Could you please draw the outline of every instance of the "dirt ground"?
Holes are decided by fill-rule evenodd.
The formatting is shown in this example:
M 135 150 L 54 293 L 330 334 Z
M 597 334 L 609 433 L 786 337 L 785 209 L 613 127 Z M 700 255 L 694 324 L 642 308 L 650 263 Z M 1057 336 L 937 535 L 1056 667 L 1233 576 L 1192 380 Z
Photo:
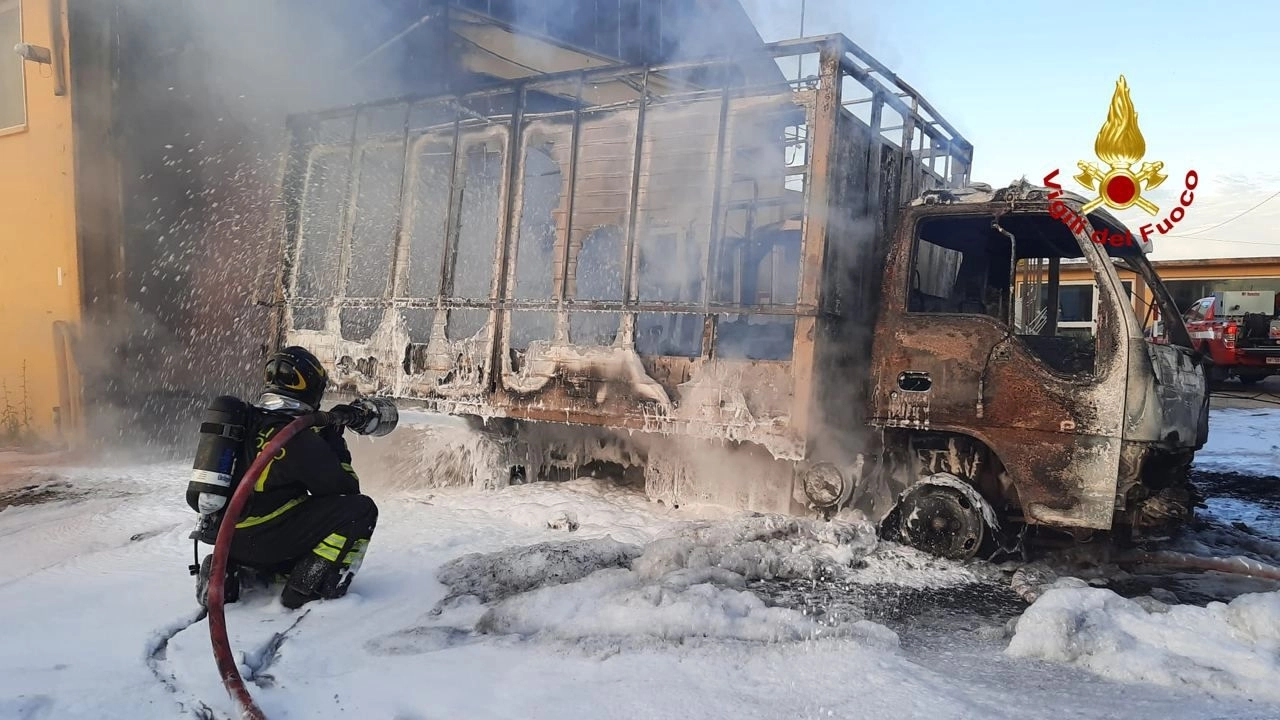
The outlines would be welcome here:
M 60 480 L 58 474 L 47 469 L 68 466 L 84 458 L 68 452 L 44 453 L 27 453 L 16 451 L 0 451 L 0 510 L 11 504 L 21 504 L 38 501 L 43 495 L 43 488 Z
M 1233 380 L 1212 388 L 1211 408 L 1267 408 L 1280 407 L 1280 376 L 1273 376 L 1248 388 Z

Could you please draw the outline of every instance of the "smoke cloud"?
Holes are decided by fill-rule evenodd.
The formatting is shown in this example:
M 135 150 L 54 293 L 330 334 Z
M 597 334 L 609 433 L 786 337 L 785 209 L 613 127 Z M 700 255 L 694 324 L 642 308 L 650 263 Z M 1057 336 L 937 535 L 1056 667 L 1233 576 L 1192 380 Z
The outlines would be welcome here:
M 110 205 L 117 191 L 124 264 L 118 271 L 88 265 L 82 270 L 103 285 L 118 285 L 123 296 L 97 298 L 76 351 L 91 406 L 101 410 L 91 429 L 105 442 L 188 443 L 201 404 L 219 393 L 254 393 L 264 345 L 269 342 L 269 301 L 277 268 L 279 177 L 287 151 L 286 118 L 294 113 L 418 90 L 437 79 L 411 66 L 431 67 L 422 33 L 382 48 L 386 41 L 439 8 L 435 2 L 276 2 L 162 3 L 151 0 L 105 0 L 80 6 L 73 21 L 72 46 L 90 51 L 100 25 L 116 33 L 100 57 L 109 61 L 113 93 L 77 107 L 77 124 L 111 128 L 113 156 L 82 166 L 78 186 L 81 206 Z M 103 92 L 86 84 L 85 95 Z

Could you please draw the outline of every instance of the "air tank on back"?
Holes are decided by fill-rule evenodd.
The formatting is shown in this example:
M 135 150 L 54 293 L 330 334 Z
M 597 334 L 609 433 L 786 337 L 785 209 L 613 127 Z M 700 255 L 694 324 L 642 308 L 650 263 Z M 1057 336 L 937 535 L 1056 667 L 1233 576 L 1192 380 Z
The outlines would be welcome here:
M 244 424 L 248 406 L 244 401 L 232 396 L 220 396 L 213 400 L 204 413 L 200 427 L 200 434 L 186 497 L 189 506 L 204 516 L 223 510 L 232 493 L 236 466 L 245 432 Z

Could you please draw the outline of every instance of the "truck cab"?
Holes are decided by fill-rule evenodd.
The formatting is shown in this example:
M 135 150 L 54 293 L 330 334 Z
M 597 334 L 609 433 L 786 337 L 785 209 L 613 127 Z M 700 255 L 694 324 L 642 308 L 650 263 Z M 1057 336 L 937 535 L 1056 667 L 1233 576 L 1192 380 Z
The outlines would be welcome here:
M 1275 291 L 1220 291 L 1199 300 L 1186 311 L 1183 318 L 1197 349 L 1214 361 L 1209 378 L 1214 382 L 1222 382 L 1232 377 L 1238 378 L 1242 384 L 1251 385 L 1280 372 L 1280 313 Z
M 1207 437 L 1207 396 L 1203 366 L 1168 294 L 1146 257 L 1151 245 L 1135 241 L 1116 218 L 1100 210 L 1083 217 L 1081 197 L 1026 185 L 926 193 L 902 213 L 888 262 L 873 351 L 874 384 L 870 422 L 886 431 L 885 453 L 906 458 L 899 496 L 899 535 L 955 557 L 980 536 L 937 537 L 929 526 L 972 527 L 977 518 L 950 484 L 912 488 L 912 484 L 941 473 L 976 486 L 1001 520 L 1042 527 L 1072 528 L 1075 534 L 1123 528 L 1137 535 L 1189 517 L 1196 500 L 1187 478 L 1190 461 Z M 1062 263 L 1085 261 L 1092 270 L 1097 290 L 1096 333 L 1061 326 L 1059 277 Z M 1116 270 L 1128 269 L 1149 286 L 1168 323 L 1159 343 L 1143 332 L 1154 313 L 1137 314 Z M 1079 220 L 1075 228 L 1063 220 L 1065 207 Z M 1095 242 L 1092 238 L 1125 238 L 1125 242 Z

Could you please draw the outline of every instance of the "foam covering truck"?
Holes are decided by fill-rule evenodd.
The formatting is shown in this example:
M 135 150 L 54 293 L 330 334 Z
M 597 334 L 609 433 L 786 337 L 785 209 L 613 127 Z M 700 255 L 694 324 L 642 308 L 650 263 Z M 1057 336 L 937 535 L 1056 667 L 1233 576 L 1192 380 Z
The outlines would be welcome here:
M 1091 242 L 1093 231 L 1126 232 L 1119 220 L 1099 209 L 1076 232 L 1049 213 L 1053 201 L 1079 214 L 1087 198 L 1021 183 L 995 189 L 969 182 L 974 148 L 911 87 L 849 39 L 835 34 L 762 45 L 763 62 L 709 59 L 662 65 L 604 65 L 498 81 L 450 96 L 397 98 L 290 117 L 291 152 L 282 173 L 273 346 L 300 344 L 317 353 L 345 392 L 392 397 L 428 411 L 467 418 L 503 453 L 501 482 L 560 479 L 590 472 L 641 487 L 651 500 L 671 505 L 709 504 L 759 512 L 871 519 L 888 535 L 937 555 L 961 559 L 1032 535 L 1079 541 L 1098 533 L 1124 539 L 1164 532 L 1189 518 L 1198 499 L 1188 480 L 1190 462 L 1207 435 L 1206 365 L 1148 257 L 1149 242 L 1114 248 Z M 1065 259 L 1087 262 L 1098 290 L 1097 332 L 1087 336 L 1058 328 L 1059 268 Z M 1167 327 L 1162 342 L 1150 342 L 1116 272 L 1127 268 L 1150 288 Z

